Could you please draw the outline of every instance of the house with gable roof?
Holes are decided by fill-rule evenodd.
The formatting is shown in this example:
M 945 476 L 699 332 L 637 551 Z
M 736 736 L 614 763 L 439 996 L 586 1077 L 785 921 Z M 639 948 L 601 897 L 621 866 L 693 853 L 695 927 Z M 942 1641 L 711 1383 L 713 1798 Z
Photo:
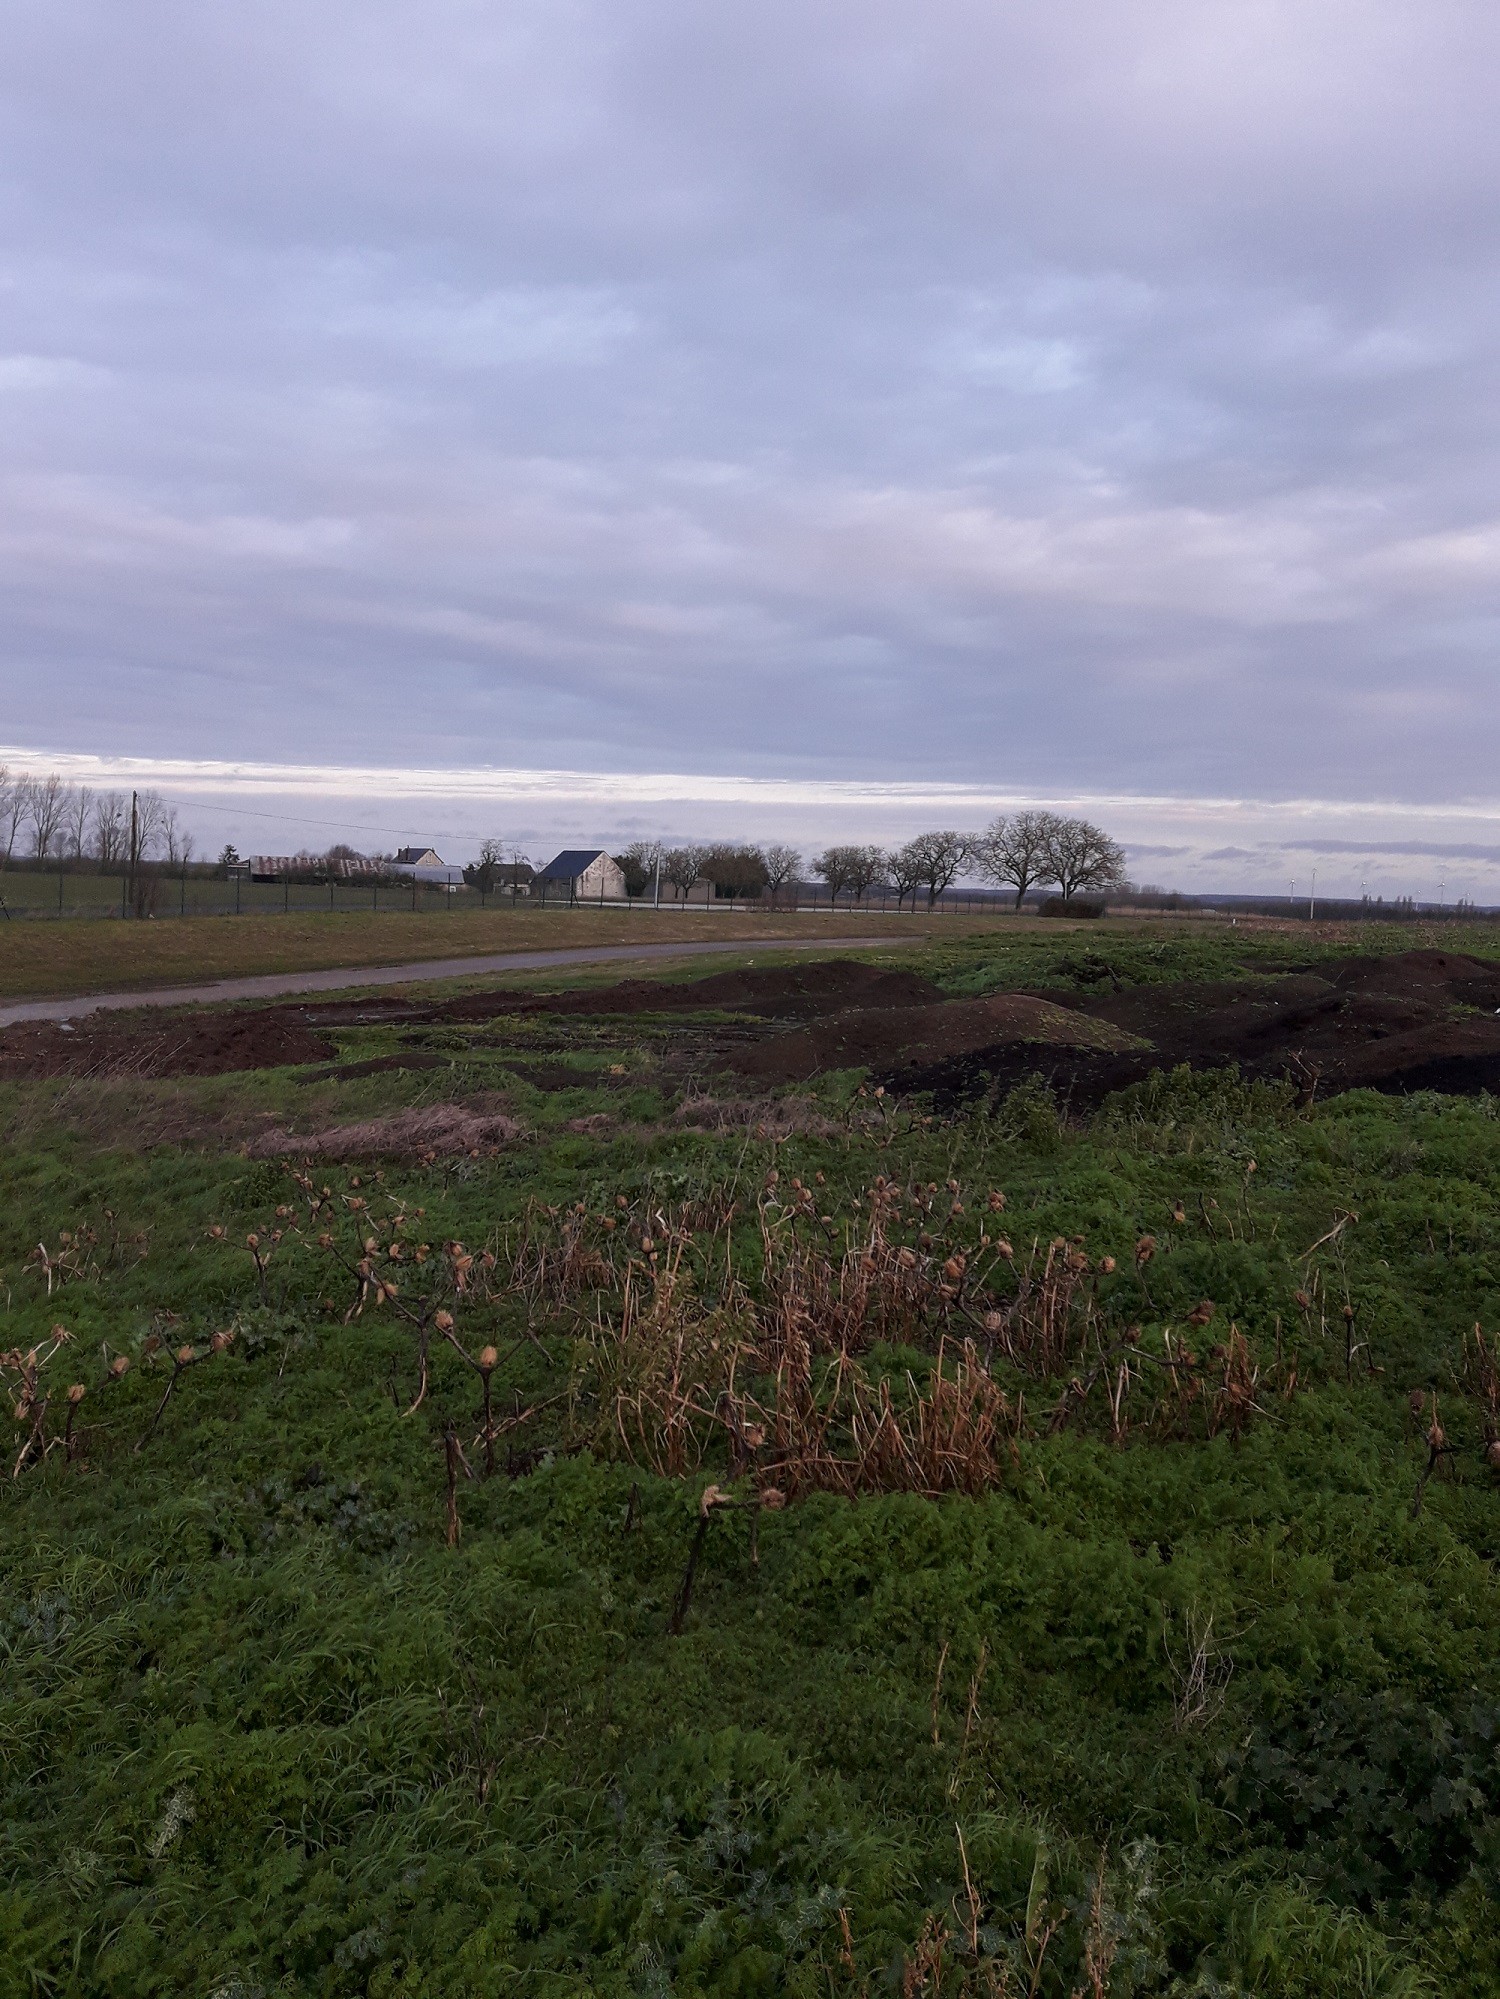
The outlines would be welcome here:
M 535 874 L 532 884 L 532 894 L 541 900 L 576 902 L 625 900 L 627 894 L 624 874 L 616 862 L 603 850 L 565 850 Z

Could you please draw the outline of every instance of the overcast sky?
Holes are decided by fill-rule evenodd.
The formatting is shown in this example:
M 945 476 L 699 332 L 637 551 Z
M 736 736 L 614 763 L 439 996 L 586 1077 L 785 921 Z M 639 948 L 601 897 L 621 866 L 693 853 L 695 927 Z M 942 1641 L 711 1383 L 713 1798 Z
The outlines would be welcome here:
M 1276 880 L 1288 841 L 1353 841 L 1347 867 L 1435 871 L 1451 847 L 1479 849 L 1471 890 L 1500 897 L 1494 704 L 1500 540 L 1498 13 L 1482 0 L 1131 0 L 923 0 L 520 0 L 259 4 L 10 0 L 0 81 L 0 742 L 11 753 L 429 770 L 507 768 L 744 779 L 746 830 L 766 830 L 764 780 L 928 787 L 1054 798 L 1263 801 L 1252 838 L 1181 808 L 1115 807 L 1139 874 Z M 1311 824 L 1263 810 L 1288 800 L 1415 810 Z M 692 831 L 692 788 L 634 802 L 635 819 Z M 380 780 L 347 781 L 351 824 L 380 804 Z M 527 815 L 500 801 L 465 809 L 464 828 Z M 871 807 L 872 837 L 927 809 Z

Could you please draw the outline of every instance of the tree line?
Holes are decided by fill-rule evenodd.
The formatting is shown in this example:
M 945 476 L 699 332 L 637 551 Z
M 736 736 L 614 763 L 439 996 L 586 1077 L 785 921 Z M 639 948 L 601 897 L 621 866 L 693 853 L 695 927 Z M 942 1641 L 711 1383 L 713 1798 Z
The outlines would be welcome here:
M 871 844 L 834 844 L 809 862 L 790 844 L 706 843 L 665 846 L 638 840 L 616 856 L 630 896 L 643 896 L 658 879 L 685 897 L 697 882 L 711 881 L 718 896 L 742 901 L 780 894 L 809 869 L 832 893 L 862 899 L 876 887 L 931 905 L 960 878 L 1013 888 L 1018 909 L 1031 889 L 1054 887 L 1066 902 L 1083 893 L 1108 893 L 1125 886 L 1125 853 L 1108 834 L 1085 820 L 1032 809 L 998 817 L 981 833 L 941 830 L 921 833 L 894 850 Z M 102 872 L 134 873 L 157 862 L 174 869 L 192 864 L 195 844 L 173 807 L 156 791 L 97 790 L 0 766 L 0 869 L 19 859 L 43 866 L 95 866 Z M 315 874 L 339 858 L 363 858 L 342 845 L 325 856 L 299 855 L 294 865 Z M 485 877 L 500 872 L 503 844 L 487 840 L 480 856 Z M 219 865 L 239 860 L 232 848 L 225 848 Z
M 921 833 L 895 850 L 869 844 L 833 845 L 811 861 L 811 871 L 834 895 L 849 894 L 860 900 L 877 886 L 894 890 L 899 899 L 924 897 L 929 907 L 959 879 L 977 879 L 1014 890 L 1017 909 L 1033 888 L 1055 888 L 1066 902 L 1083 893 L 1115 892 L 1125 886 L 1125 854 L 1109 834 L 1086 820 L 1034 809 L 998 817 L 979 834 L 945 830 Z M 796 879 L 805 862 L 801 853 L 788 845 L 684 845 L 670 848 L 638 841 L 615 857 L 632 897 L 644 894 L 658 876 L 685 896 L 696 882 L 711 881 L 720 896 L 744 899 L 776 894 Z
M 193 858 L 194 843 L 175 810 L 155 791 L 94 790 L 86 786 L 69 786 L 58 775 L 35 776 L 0 765 L 0 869 L 21 858 L 43 866 L 95 864 L 102 872 L 128 872 L 147 863 L 163 861 L 172 867 L 187 866 Z

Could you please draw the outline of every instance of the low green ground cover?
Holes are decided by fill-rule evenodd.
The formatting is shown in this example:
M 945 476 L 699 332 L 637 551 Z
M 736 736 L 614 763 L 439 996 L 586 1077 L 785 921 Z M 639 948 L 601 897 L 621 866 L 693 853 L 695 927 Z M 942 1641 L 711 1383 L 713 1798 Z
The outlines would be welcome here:
M 450 1068 L 309 1083 L 292 1071 L 164 1083 L 84 1080 L 5 1085 L 0 1344 L 19 1405 L 0 1521 L 0 1991 L 33 1994 L 1307 1994 L 1500 1993 L 1500 1483 L 1488 1461 L 1493 1386 L 1473 1337 L 1500 1317 L 1500 1121 L 1491 1101 L 1349 1095 L 1301 1112 L 1276 1088 L 1179 1074 L 1123 1094 L 1086 1125 L 1065 1123 L 1039 1088 L 954 1122 L 862 1094 L 853 1075 L 772 1103 L 735 1103 L 712 1074 L 723 1018 L 499 1021 L 453 1036 Z M 791 1273 L 858 1275 L 871 1234 L 912 1312 L 873 1327 L 850 1364 L 914 1426 L 965 1338 L 1005 1399 L 986 1477 L 933 1497 L 896 1470 L 848 1498 L 807 1459 L 735 1461 L 715 1416 L 728 1342 L 788 1324 Z M 304 1133 L 447 1099 L 505 1101 L 527 1135 L 483 1156 L 283 1165 L 239 1149 L 269 1122 Z M 954 990 L 1093 978 L 1099 943 L 1040 938 L 1019 974 L 983 939 L 943 946 L 925 962 Z M 1308 957 L 1220 938 L 1108 948 L 1112 978 L 1235 975 Z M 1055 1244 L 1085 1266 L 1051 1297 L 1078 1335 L 1055 1368 L 1015 1343 L 1015 1300 Z M 665 1328 L 711 1395 L 678 1430 L 656 1419 L 688 1404 L 638 1350 L 641 1324 Z M 731 1388 L 784 1418 L 794 1400 L 766 1364 Z M 816 1341 L 801 1410 L 833 1407 L 835 1357 Z M 398 1028 L 341 1031 L 345 1060 L 399 1052 Z M 718 1111 L 684 1123 L 682 1105 L 718 1089 Z M 621 1424 L 623 1382 L 652 1419 Z

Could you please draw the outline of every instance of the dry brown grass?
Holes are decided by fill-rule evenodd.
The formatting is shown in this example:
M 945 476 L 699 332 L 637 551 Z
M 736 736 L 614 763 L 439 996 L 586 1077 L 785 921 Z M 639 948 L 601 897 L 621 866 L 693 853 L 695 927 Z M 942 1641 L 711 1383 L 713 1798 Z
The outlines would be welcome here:
M 29 921 L 4 924 L 5 951 L 0 956 L 0 999 L 44 998 L 239 977 L 519 952 L 645 943 L 829 939 L 870 936 L 913 941 L 1002 926 L 1007 919 L 994 917 L 919 918 L 873 913 L 753 915 L 744 911 L 681 913 L 630 910 L 507 909 L 436 914 L 304 914 L 190 918 L 141 923 L 95 920 Z
M 1235 1325 L 1201 1355 L 1194 1345 L 1216 1317 L 1211 1300 L 1149 1337 L 1101 1308 L 1098 1286 L 1116 1265 L 1060 1238 L 1018 1259 L 1007 1239 L 978 1224 L 1003 1212 L 1003 1195 L 991 1192 L 972 1215 L 956 1184 L 903 1187 L 880 1179 L 841 1222 L 820 1207 L 819 1187 L 772 1172 L 762 1187 L 739 1197 L 721 1189 L 676 1209 L 617 1198 L 614 1213 L 533 1208 L 502 1258 L 535 1323 L 559 1319 L 579 1338 L 571 1402 L 576 1435 L 668 1476 L 686 1477 L 712 1461 L 781 1501 L 807 1491 L 980 1492 L 1010 1475 L 1021 1439 L 1082 1427 L 1113 1439 L 1240 1433 L 1263 1410 L 1262 1368 Z M 920 1350 L 923 1367 L 872 1369 L 867 1360 L 874 1345 Z

